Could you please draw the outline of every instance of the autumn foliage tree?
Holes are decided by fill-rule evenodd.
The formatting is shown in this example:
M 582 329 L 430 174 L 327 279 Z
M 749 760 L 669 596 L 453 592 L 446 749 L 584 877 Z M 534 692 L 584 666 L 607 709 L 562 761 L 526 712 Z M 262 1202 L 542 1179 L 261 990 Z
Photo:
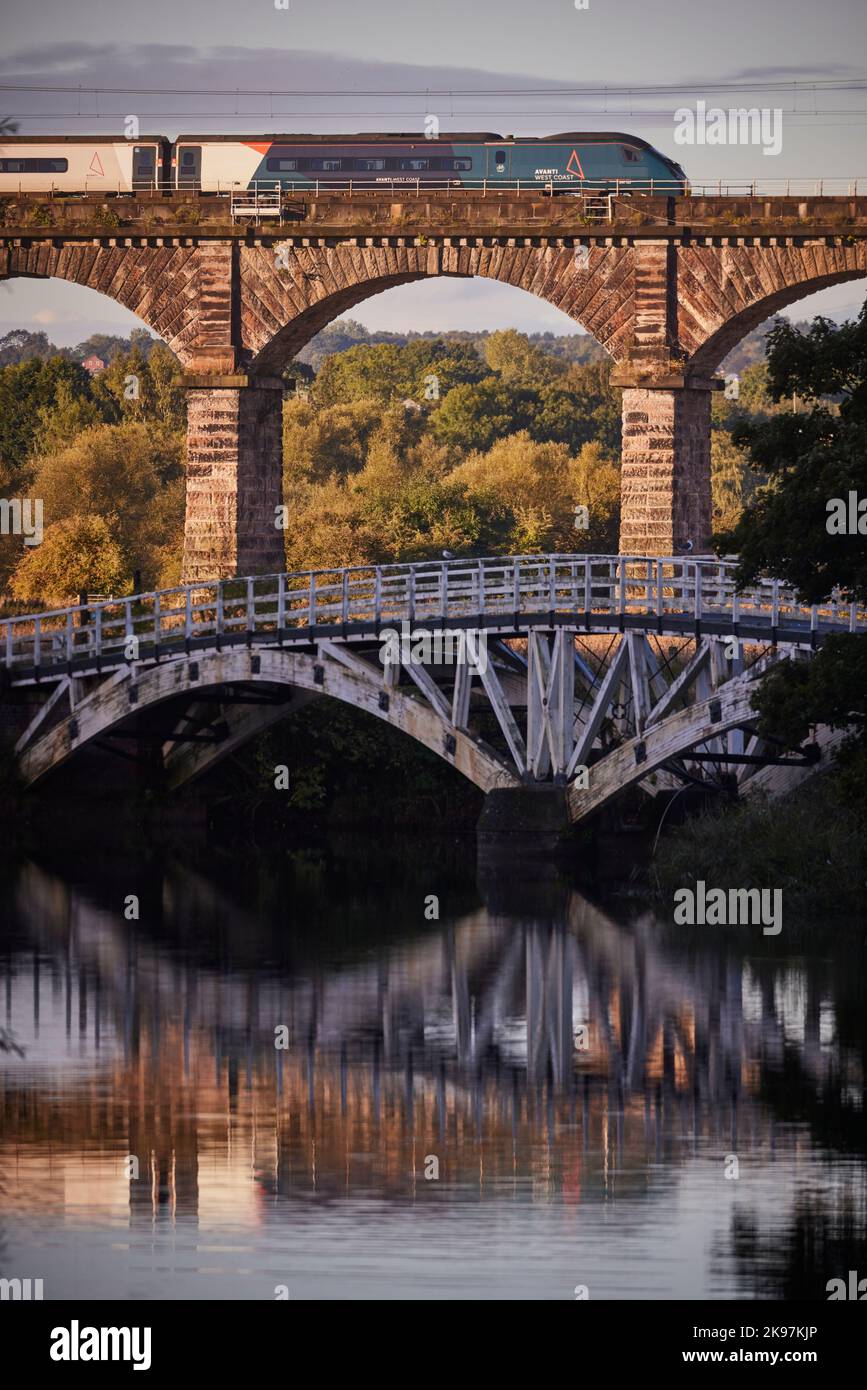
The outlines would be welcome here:
M 739 553 L 739 581 L 744 585 L 766 574 L 788 581 L 808 604 L 827 602 L 836 591 L 847 602 L 867 603 L 867 522 L 841 533 L 829 523 L 834 503 L 853 497 L 867 501 L 867 306 L 856 321 L 839 326 L 820 318 L 805 332 L 781 323 L 769 335 L 768 390 L 776 403 L 795 394 L 807 409 L 781 412 L 764 421 L 743 424 L 734 434 L 734 442 L 747 448 L 753 468 L 767 476 L 770 483 L 749 502 L 736 525 L 718 538 L 718 547 Z M 763 728 L 797 745 L 818 722 L 854 731 L 843 754 L 850 767 L 850 778 L 862 799 L 867 793 L 867 636 L 844 634 L 828 639 L 810 663 L 787 662 L 769 674 L 755 701 Z

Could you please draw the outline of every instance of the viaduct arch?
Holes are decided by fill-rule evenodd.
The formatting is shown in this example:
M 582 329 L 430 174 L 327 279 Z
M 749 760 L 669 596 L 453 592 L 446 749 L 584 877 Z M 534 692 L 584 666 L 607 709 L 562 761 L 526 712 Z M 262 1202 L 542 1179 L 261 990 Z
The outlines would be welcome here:
M 0 277 L 55 277 L 73 281 L 116 299 L 166 340 L 184 367 L 188 393 L 188 450 L 184 577 L 188 581 L 282 570 L 282 535 L 273 522 L 281 497 L 282 384 L 278 372 L 324 325 L 376 292 L 435 275 L 490 278 L 523 289 L 560 309 L 596 337 L 615 362 L 614 383 L 623 389 L 622 553 L 675 554 L 689 539 L 700 553 L 710 537 L 710 407 L 714 369 L 744 334 L 779 309 L 822 288 L 867 275 L 867 248 L 863 230 L 867 200 L 855 198 L 854 234 L 828 231 L 806 212 L 791 234 L 741 235 L 739 229 L 699 236 L 687 227 L 631 231 L 575 227 L 572 234 L 503 235 L 494 204 L 484 211 L 490 225 L 457 226 L 456 234 L 406 235 L 400 205 L 388 205 L 388 223 L 378 217 L 375 235 L 248 231 L 246 235 L 203 231 L 187 235 L 92 236 L 0 233 Z

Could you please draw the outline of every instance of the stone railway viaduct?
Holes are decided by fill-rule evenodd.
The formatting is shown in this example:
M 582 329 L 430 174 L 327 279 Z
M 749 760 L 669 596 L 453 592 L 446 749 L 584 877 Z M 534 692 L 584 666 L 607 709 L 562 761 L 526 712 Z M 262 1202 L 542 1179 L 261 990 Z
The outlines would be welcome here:
M 600 224 L 583 215 L 580 200 L 456 195 L 399 201 L 358 194 L 326 196 L 288 209 L 279 227 L 228 225 L 225 201 L 181 202 L 168 223 L 154 223 L 154 211 L 129 202 L 122 226 L 105 235 L 93 202 L 51 207 L 51 227 L 34 226 L 24 198 L 0 227 L 0 277 L 57 277 L 95 289 L 124 305 L 164 339 L 182 362 L 188 394 L 188 457 L 184 579 L 189 581 L 283 570 L 282 535 L 273 522 L 281 497 L 281 369 L 323 326 L 368 297 L 391 287 L 434 276 L 485 277 L 521 288 L 553 304 L 596 337 L 615 362 L 614 382 L 623 389 L 622 553 L 673 554 L 691 540 L 697 553 L 707 548 L 710 534 L 710 402 L 718 364 L 746 332 L 793 301 L 828 286 L 867 274 L 867 198 L 664 198 L 636 195 Z

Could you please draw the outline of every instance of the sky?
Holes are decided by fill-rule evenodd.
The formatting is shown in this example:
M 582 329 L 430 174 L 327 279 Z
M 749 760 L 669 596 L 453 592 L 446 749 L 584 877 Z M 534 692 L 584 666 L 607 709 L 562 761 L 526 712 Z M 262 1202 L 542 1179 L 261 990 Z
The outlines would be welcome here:
M 125 116 L 138 115 L 143 133 L 422 130 L 425 114 L 437 114 L 442 129 L 541 135 L 572 129 L 613 129 L 636 133 L 681 162 L 693 181 L 862 180 L 867 190 L 867 0 L 631 0 L 558 0 L 244 0 L 147 0 L 0 0 L 0 115 L 15 116 L 21 133 L 122 133 Z M 442 279 L 394 289 L 359 304 L 352 315 L 372 329 L 519 328 L 525 331 L 575 332 L 575 323 L 533 296 L 491 282 Z M 16 281 L 0 283 L 0 334 L 15 326 L 43 329 L 59 344 L 75 343 L 92 331 L 125 332 L 138 321 L 107 298 L 59 281 Z M 758 146 L 677 146 L 675 110 L 701 101 L 709 107 L 758 106 L 781 111 L 782 149 L 769 156 Z M 838 318 L 859 312 L 865 293 L 858 280 L 798 302 L 787 312 L 799 319 L 820 311 Z

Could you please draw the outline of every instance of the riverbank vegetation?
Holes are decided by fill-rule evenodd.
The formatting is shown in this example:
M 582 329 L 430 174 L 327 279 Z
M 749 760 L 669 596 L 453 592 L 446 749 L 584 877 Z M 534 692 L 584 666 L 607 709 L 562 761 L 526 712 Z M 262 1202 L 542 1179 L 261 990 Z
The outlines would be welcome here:
M 763 575 L 782 578 L 795 588 L 805 603 L 867 603 L 867 306 L 856 321 L 839 327 L 819 318 L 805 331 L 782 323 L 771 332 L 768 345 L 767 390 L 773 402 L 800 400 L 801 411 L 785 409 L 736 422 L 731 443 L 747 451 L 750 469 L 768 480 L 746 500 L 734 525 L 718 536 L 718 549 L 740 555 L 739 578 L 746 584 Z M 669 838 L 660 855 L 659 880 L 669 886 L 702 876 L 719 887 L 783 886 L 803 911 L 849 911 L 862 921 L 867 859 L 867 634 L 845 633 L 827 640 L 811 660 L 783 662 L 768 674 L 754 698 L 759 731 L 794 749 L 811 739 L 819 723 L 846 732 L 830 776 L 813 780 L 786 802 L 749 804 L 687 823 Z M 845 502 L 847 515 L 855 498 L 854 520 L 841 530 L 831 526 L 834 498 Z
M 786 926 L 812 926 L 827 919 L 847 919 L 864 927 L 864 900 L 867 895 L 867 803 L 850 797 L 846 778 L 829 773 L 805 784 L 785 800 L 772 802 L 760 797 L 734 805 L 728 802 L 689 819 L 659 841 L 651 866 L 651 881 L 660 901 L 670 905 L 676 890 L 702 879 L 709 888 L 781 888 Z

